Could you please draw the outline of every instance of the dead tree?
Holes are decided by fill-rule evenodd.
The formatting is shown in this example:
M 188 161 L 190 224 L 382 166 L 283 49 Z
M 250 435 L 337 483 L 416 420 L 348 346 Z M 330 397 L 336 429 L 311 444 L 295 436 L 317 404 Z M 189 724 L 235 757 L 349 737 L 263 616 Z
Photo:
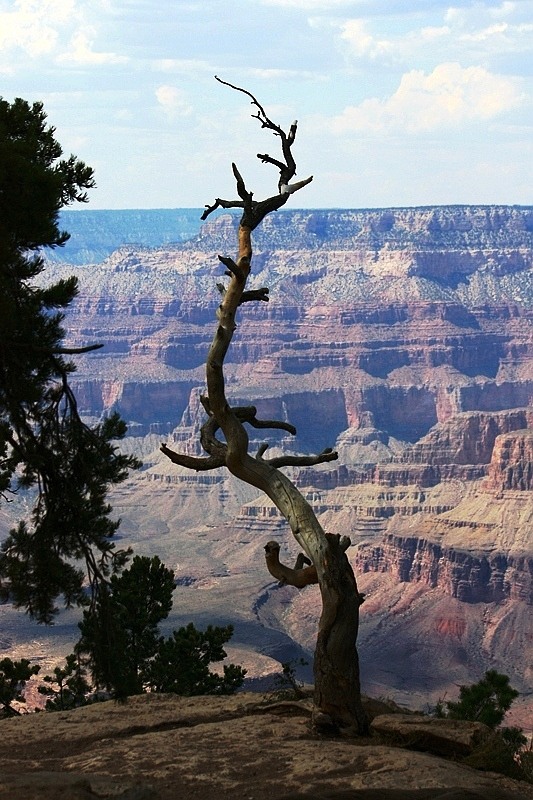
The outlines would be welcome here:
M 356 643 L 360 605 L 362 601 L 346 551 L 351 543 L 348 537 L 324 532 L 310 505 L 281 469 L 288 466 L 313 465 L 338 459 L 337 453 L 328 448 L 318 455 L 304 457 L 284 455 L 270 459 L 265 456 L 269 444 L 262 444 L 255 455 L 249 454 L 249 439 L 246 427 L 280 429 L 295 435 L 295 428 L 286 422 L 258 420 L 254 406 L 237 407 L 230 405 L 225 394 L 224 360 L 236 328 L 236 316 L 239 306 L 245 302 L 268 301 L 269 288 L 246 289 L 252 261 L 252 232 L 269 213 L 282 207 L 293 193 L 310 183 L 312 177 L 291 183 L 296 173 L 296 166 L 291 149 L 296 136 L 297 122 L 293 123 L 287 133 L 270 119 L 256 98 L 248 91 L 216 78 L 219 82 L 247 95 L 256 111 L 252 115 L 262 126 L 280 139 L 282 158 L 276 159 L 267 154 L 257 154 L 260 160 L 279 169 L 278 193 L 264 200 L 255 201 L 236 165 L 232 164 L 238 196 L 236 200 L 217 199 L 205 209 L 202 220 L 218 208 L 242 210 L 238 233 L 238 254 L 236 259 L 219 255 L 230 281 L 225 285 L 217 284 L 222 296 L 217 313 L 218 322 L 206 363 L 207 395 L 201 399 L 208 418 L 201 428 L 200 442 L 207 456 L 194 457 L 178 453 L 163 444 L 161 449 L 173 462 L 196 471 L 209 470 L 224 466 L 236 477 L 266 493 L 289 523 L 292 533 L 305 554 L 306 568 L 301 561 L 294 570 L 279 563 L 278 544 L 270 542 L 265 547 L 268 570 L 284 583 L 300 588 L 311 583 L 319 583 L 322 599 L 322 609 L 314 661 L 315 689 L 314 703 L 315 707 L 314 721 L 317 728 L 337 730 L 347 734 L 367 732 L 367 722 L 361 703 L 358 659 Z M 216 437 L 219 430 L 223 433 L 225 442 Z

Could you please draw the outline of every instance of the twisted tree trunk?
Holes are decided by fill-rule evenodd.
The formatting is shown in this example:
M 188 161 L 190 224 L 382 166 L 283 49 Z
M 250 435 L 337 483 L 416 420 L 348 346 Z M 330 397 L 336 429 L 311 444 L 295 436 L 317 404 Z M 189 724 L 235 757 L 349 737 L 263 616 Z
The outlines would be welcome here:
M 245 423 L 257 428 L 280 428 L 295 434 L 295 429 L 286 422 L 257 420 L 255 407 L 230 407 L 225 394 L 224 361 L 235 330 L 237 309 L 244 302 L 268 300 L 268 288 L 246 291 L 252 260 L 252 232 L 267 214 L 283 205 L 291 194 L 309 183 L 313 178 L 290 184 L 296 168 L 290 149 L 296 134 L 296 122 L 292 125 L 288 135 L 271 121 L 253 96 L 238 87 L 231 87 L 247 94 L 258 109 L 257 117 L 263 125 L 281 138 L 284 163 L 264 154 L 257 156 L 264 162 L 274 164 L 280 171 L 279 194 L 260 202 L 253 201 L 236 166 L 232 165 L 240 200 L 229 201 L 218 199 L 204 213 L 204 218 L 216 208 L 242 208 L 243 212 L 238 231 L 238 253 L 236 261 L 219 255 L 230 279 L 226 287 L 218 285 L 223 297 L 217 313 L 218 323 L 206 361 L 207 396 L 201 399 L 209 418 L 202 428 L 201 443 L 208 456 L 199 458 L 178 454 L 163 445 L 161 449 L 174 462 L 198 471 L 224 466 L 236 477 L 266 493 L 289 523 L 292 533 L 313 566 L 304 569 L 292 570 L 279 564 L 278 554 L 267 548 L 267 565 L 274 576 L 298 587 L 319 581 L 323 605 L 315 656 L 315 724 L 319 729 L 332 728 L 347 733 L 367 733 L 367 722 L 361 703 L 358 659 L 356 645 L 360 604 L 363 598 L 358 591 L 353 571 L 346 555 L 350 539 L 324 532 L 309 504 L 290 480 L 279 469 L 284 466 L 317 464 L 336 459 L 338 455 L 329 448 L 314 457 L 284 456 L 268 459 L 264 457 L 268 445 L 262 445 L 255 457 L 249 454 L 249 439 Z M 216 438 L 217 429 L 223 430 L 225 442 Z

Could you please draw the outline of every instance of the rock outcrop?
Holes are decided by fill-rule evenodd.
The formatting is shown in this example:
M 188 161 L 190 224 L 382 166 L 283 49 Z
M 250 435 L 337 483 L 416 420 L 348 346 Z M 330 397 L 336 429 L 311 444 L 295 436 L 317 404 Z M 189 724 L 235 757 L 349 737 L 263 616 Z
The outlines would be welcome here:
M 484 485 L 488 490 L 503 491 L 508 490 L 531 491 L 533 487 L 533 430 L 519 430 L 499 435 L 494 442 L 487 480 Z
M 3 746 L 0 753 L 0 798 L 8 800 L 80 800 L 121 798 L 125 800 L 173 800 L 177 798 L 279 800 L 290 797 L 306 798 L 343 796 L 363 800 L 387 800 L 447 800 L 446 792 L 460 787 L 464 797 L 475 800 L 533 800 L 533 787 L 524 782 L 463 766 L 456 757 L 453 761 L 431 754 L 430 721 L 426 725 L 427 753 L 388 744 L 376 732 L 371 739 L 349 740 L 320 738 L 311 734 L 309 701 L 279 704 L 257 694 L 243 694 L 225 698 L 187 698 L 154 694 L 130 698 L 127 703 L 106 702 L 71 711 L 0 721 Z M 447 735 L 448 746 L 459 743 L 463 752 L 474 739 L 471 723 L 456 724 L 453 736 Z M 441 753 L 447 737 L 437 729 L 433 744 Z M 375 719 L 376 731 L 381 729 L 378 719 L 390 720 L 389 716 Z
M 462 720 L 435 719 L 413 714 L 396 714 L 379 715 L 371 722 L 371 730 L 397 743 L 400 742 L 412 749 L 435 753 L 440 755 L 454 758 L 469 755 L 485 740 L 490 736 L 490 729 L 482 723 L 476 722 L 466 722 Z

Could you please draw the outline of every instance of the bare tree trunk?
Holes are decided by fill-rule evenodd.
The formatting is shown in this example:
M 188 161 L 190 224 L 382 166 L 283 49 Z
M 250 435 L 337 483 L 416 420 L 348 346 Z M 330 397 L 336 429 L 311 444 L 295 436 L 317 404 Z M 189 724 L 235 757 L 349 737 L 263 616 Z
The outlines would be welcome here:
M 368 734 L 368 722 L 361 702 L 359 662 L 356 646 L 359 621 L 359 608 L 363 600 L 357 589 L 356 580 L 344 549 L 344 542 L 334 535 L 327 535 L 328 549 L 320 582 L 322 608 L 314 660 L 315 692 L 315 724 L 321 728 L 321 721 L 327 724 L 328 719 L 347 733 Z
M 296 170 L 290 147 L 296 134 L 296 122 L 292 125 L 288 135 L 269 120 L 259 103 L 247 91 L 231 86 L 248 95 L 258 110 L 257 119 L 281 138 L 284 163 L 264 154 L 257 156 L 264 162 L 273 164 L 280 169 L 280 194 L 259 202 L 253 201 L 237 168 L 233 165 L 239 200 L 229 201 L 218 199 L 204 213 L 204 218 L 216 208 L 243 208 L 243 213 L 238 232 L 238 260 L 219 256 L 230 279 L 227 287 L 219 285 L 222 300 L 217 313 L 218 323 L 206 362 L 207 396 L 201 399 L 209 418 L 202 428 L 201 443 L 208 457 L 197 458 L 179 454 L 162 445 L 163 452 L 177 463 L 199 471 L 225 465 L 233 475 L 266 493 L 289 523 L 292 533 L 311 562 L 311 568 L 294 570 L 279 564 L 279 553 L 267 548 L 267 565 L 274 576 L 298 587 L 319 581 L 323 607 L 320 620 L 315 659 L 315 725 L 321 729 L 335 729 L 350 734 L 357 732 L 367 734 L 368 727 L 360 696 L 359 666 L 356 645 L 360 604 L 363 599 L 358 591 L 353 571 L 346 555 L 349 538 L 324 532 L 309 504 L 290 480 L 279 469 L 284 466 L 317 464 L 336 459 L 338 455 L 329 448 L 314 456 L 282 456 L 268 459 L 264 457 L 268 445 L 262 445 L 255 457 L 248 454 L 249 440 L 245 422 L 257 428 L 280 428 L 296 433 L 290 424 L 278 421 L 258 421 L 255 407 L 231 407 L 225 395 L 224 361 L 236 327 L 235 319 L 238 307 L 244 302 L 268 300 L 268 288 L 246 291 L 252 258 L 252 231 L 270 211 L 280 208 L 292 193 L 309 183 L 312 178 L 293 184 L 289 183 Z M 223 431 L 225 443 L 215 437 L 218 428 Z

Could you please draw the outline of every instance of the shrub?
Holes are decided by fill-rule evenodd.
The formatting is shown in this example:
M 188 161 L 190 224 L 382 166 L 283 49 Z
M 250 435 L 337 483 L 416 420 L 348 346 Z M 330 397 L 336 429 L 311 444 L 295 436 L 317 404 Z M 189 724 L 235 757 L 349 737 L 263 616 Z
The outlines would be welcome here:
M 510 686 L 508 676 L 489 669 L 479 682 L 470 686 L 461 686 L 459 700 L 455 702 L 438 702 L 434 712 L 437 717 L 444 717 L 481 722 L 488 726 L 493 732 L 478 745 L 471 754 L 464 759 L 464 763 L 481 770 L 498 772 L 512 778 L 532 781 L 531 760 L 527 752 L 522 752 L 527 740 L 521 729 L 514 727 L 498 728 L 514 700 L 520 694 Z
M 296 668 L 299 666 L 307 666 L 308 662 L 301 658 L 281 663 L 282 671 L 275 676 L 275 683 L 273 689 L 275 696 L 282 700 L 298 700 L 307 696 L 304 690 L 304 684 L 296 676 Z
M 147 691 L 172 692 L 182 695 L 215 694 L 230 694 L 242 685 L 246 671 L 234 664 L 224 665 L 222 675 L 209 671 L 210 663 L 222 661 L 226 656 L 223 646 L 233 635 L 233 626 L 222 627 L 210 626 L 204 632 L 197 630 L 192 623 L 177 630 L 167 639 L 159 636 L 159 623 L 168 616 L 172 606 L 172 594 L 175 588 L 173 571 L 165 567 L 157 556 L 152 558 L 135 556 L 129 568 L 121 574 L 112 576 L 107 589 L 101 592 L 94 609 L 85 611 L 80 627 L 82 634 L 77 650 L 87 654 L 91 672 L 97 687 L 106 689 L 119 699 Z
M 40 685 L 38 691 L 48 697 L 44 708 L 49 711 L 60 711 L 78 707 L 88 704 L 91 687 L 87 679 L 87 670 L 81 659 L 79 653 L 72 653 L 66 657 L 65 666 L 54 668 L 52 676 L 45 676 L 43 679 L 47 685 Z
M 174 631 L 168 639 L 160 639 L 158 649 L 149 669 L 149 681 L 152 691 L 174 693 L 187 696 L 207 694 L 225 695 L 233 693 L 242 685 L 246 671 L 239 666 L 232 664 L 224 666 L 222 675 L 209 671 L 209 664 L 222 661 L 226 656 L 223 646 L 233 635 L 233 626 L 221 627 L 208 626 L 204 633 L 198 630 L 191 624 Z
M 5 658 L 0 661 L 0 710 L 4 716 L 11 716 L 20 714 L 12 705 L 13 701 L 24 703 L 25 698 L 23 694 L 26 682 L 40 671 L 39 665 L 30 665 L 30 661 L 26 659 L 22 659 L 18 661 L 13 661 L 9 658 Z
M 461 719 L 482 722 L 493 730 L 503 721 L 505 714 L 519 693 L 510 686 L 508 676 L 499 673 L 495 670 L 489 670 L 479 682 L 470 686 L 460 686 L 460 699 L 456 702 L 446 702 L 447 709 L 445 713 L 441 702 L 437 707 L 437 716 L 442 715 L 452 719 Z

